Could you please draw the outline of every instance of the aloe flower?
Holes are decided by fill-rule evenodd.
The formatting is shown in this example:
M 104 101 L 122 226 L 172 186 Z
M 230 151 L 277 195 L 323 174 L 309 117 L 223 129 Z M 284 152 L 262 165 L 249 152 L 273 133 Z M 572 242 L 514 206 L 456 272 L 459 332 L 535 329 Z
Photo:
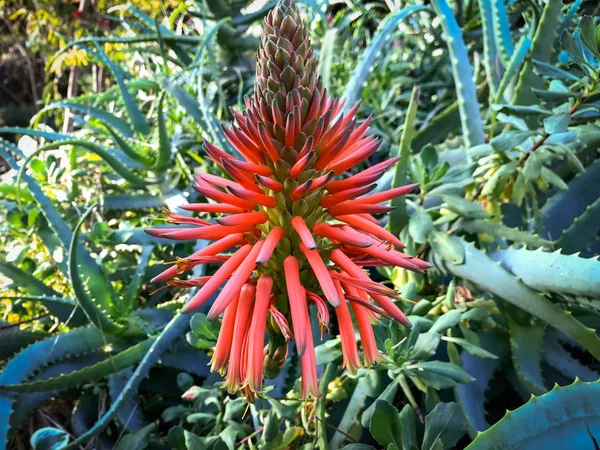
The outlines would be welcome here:
M 369 120 L 359 123 L 355 117 L 358 104 L 342 115 L 343 102 L 328 95 L 316 73 L 317 61 L 313 55 L 305 26 L 292 0 L 282 0 L 265 19 L 261 46 L 258 53 L 254 99 L 246 98 L 244 112 L 232 111 L 236 125 L 223 131 L 239 157 L 205 142 L 207 155 L 222 168 L 227 178 L 203 173 L 196 176 L 194 190 L 215 203 L 195 203 L 182 206 L 187 211 L 219 215 L 212 221 L 167 213 L 168 223 L 185 224 L 186 228 L 160 228 L 148 230 L 151 235 L 174 239 L 205 239 L 216 241 L 177 263 L 152 280 L 176 286 L 200 288 L 182 310 L 189 313 L 203 305 L 222 287 L 208 313 L 208 318 L 214 320 L 222 315 L 222 325 L 211 362 L 213 370 L 225 374 L 225 384 L 232 393 L 243 387 L 249 399 L 262 389 L 264 374 L 274 376 L 286 359 L 288 341 L 294 340 L 302 365 L 301 397 L 319 396 L 313 336 L 309 316 L 309 305 L 314 303 L 322 330 L 328 327 L 331 307 L 338 321 L 345 368 L 351 372 L 381 360 L 371 324 L 382 316 L 390 317 L 408 327 L 410 323 L 394 301 L 398 297 L 395 291 L 372 281 L 364 270 L 364 266 L 396 266 L 419 272 L 429 267 L 428 263 L 399 251 L 404 246 L 399 239 L 380 226 L 374 215 L 388 212 L 392 208 L 381 204 L 411 191 L 415 184 L 372 194 L 376 181 L 398 160 L 394 157 L 351 176 L 345 174 L 377 152 L 380 142 L 368 134 Z M 177 276 L 200 264 L 223 263 L 213 275 L 187 280 L 177 280 Z M 362 362 L 358 349 L 352 314 L 355 318 L 362 345 Z M 269 345 L 265 347 L 265 331 L 269 334 Z M 234 253 L 222 255 L 232 248 Z

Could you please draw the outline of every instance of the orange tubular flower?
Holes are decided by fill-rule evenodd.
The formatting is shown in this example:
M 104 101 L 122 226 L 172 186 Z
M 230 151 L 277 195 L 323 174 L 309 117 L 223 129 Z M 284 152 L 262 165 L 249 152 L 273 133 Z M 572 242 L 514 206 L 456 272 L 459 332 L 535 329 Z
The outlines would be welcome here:
M 293 0 L 281 0 L 265 19 L 257 66 L 257 79 L 253 98 L 245 98 L 245 111 L 232 111 L 234 126 L 223 129 L 227 140 L 237 152 L 235 156 L 205 141 L 206 154 L 224 171 L 224 176 L 200 174 L 195 177 L 194 190 L 214 203 L 196 203 L 183 206 L 186 211 L 217 215 L 213 221 L 168 213 L 168 223 L 186 227 L 156 228 L 147 231 L 152 235 L 176 240 L 207 239 L 216 241 L 177 263 L 153 279 L 174 286 L 200 288 L 182 311 L 191 312 L 203 305 L 222 287 L 208 313 L 209 320 L 223 315 L 223 322 L 212 360 L 212 370 L 226 373 L 225 385 L 232 393 L 242 388 L 250 401 L 261 391 L 265 370 L 271 377 L 287 353 L 287 342 L 293 338 L 302 364 L 301 397 L 319 396 L 315 353 L 308 304 L 315 303 L 321 330 L 327 329 L 331 309 L 338 320 L 345 366 L 352 373 L 362 366 L 357 345 L 354 320 L 360 335 L 364 366 L 370 366 L 380 360 L 371 324 L 381 316 L 390 317 L 407 326 L 409 322 L 395 302 L 399 297 L 393 290 L 372 281 L 363 266 L 397 266 L 419 272 L 429 267 L 428 263 L 398 251 L 404 247 L 399 239 L 380 226 L 373 214 L 386 213 L 392 209 L 383 203 L 414 190 L 415 184 L 373 194 L 376 183 L 399 158 L 381 162 L 350 176 L 343 173 L 364 162 L 377 151 L 381 142 L 368 134 L 369 119 L 362 123 L 356 120 L 357 104 L 344 114 L 342 101 L 328 95 L 316 73 L 317 61 L 312 52 L 307 31 Z M 208 263 L 223 263 L 213 275 L 188 280 L 174 278 L 198 265 Z M 269 341 L 278 347 L 265 349 L 265 332 L 281 336 Z

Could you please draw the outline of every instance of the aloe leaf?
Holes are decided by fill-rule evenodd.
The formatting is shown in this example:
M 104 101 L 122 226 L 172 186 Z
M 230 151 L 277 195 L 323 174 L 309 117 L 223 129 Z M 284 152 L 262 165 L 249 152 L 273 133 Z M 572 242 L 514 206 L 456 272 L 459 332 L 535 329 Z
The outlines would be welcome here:
M 481 233 L 515 242 L 522 243 L 534 247 L 551 246 L 552 242 L 541 238 L 537 235 L 532 234 L 515 228 L 508 227 L 500 223 L 496 223 L 483 220 L 464 220 L 460 222 L 460 228 L 471 233 Z
M 392 187 L 396 188 L 408 183 L 407 175 L 411 150 L 412 139 L 415 131 L 415 125 L 418 106 L 419 88 L 415 86 L 412 91 L 410 101 L 405 118 L 404 126 L 398 150 L 398 155 L 401 159 L 396 166 L 392 183 Z M 391 205 L 396 208 L 391 212 L 389 220 L 389 229 L 394 235 L 399 236 L 400 232 L 408 223 L 409 217 L 404 196 L 392 200 Z
M 130 431 L 134 432 L 140 430 L 149 423 L 149 420 L 144 416 L 137 391 L 130 391 L 122 406 L 118 411 L 117 416 L 118 420 Z M 122 392 L 127 382 L 131 377 L 133 373 L 133 368 L 128 368 L 111 375 L 108 378 L 109 391 L 111 399 L 117 399 Z
M 142 135 L 147 135 L 151 129 L 143 114 L 139 108 L 136 102 L 129 92 L 128 88 L 122 75 L 115 64 L 107 57 L 102 48 L 96 41 L 93 42 L 102 63 L 107 66 L 112 73 L 119 87 L 125 108 L 135 131 Z
M 36 278 L 32 275 L 9 263 L 0 263 L 0 272 L 19 286 L 22 291 L 31 295 L 25 296 L 8 296 L 2 295 L 0 298 L 15 300 L 19 299 L 39 302 L 63 323 L 67 322 L 72 326 L 80 326 L 84 324 L 86 319 L 76 312 L 77 304 L 74 300 L 62 298 L 59 293 Z
M 542 356 L 546 362 L 561 373 L 566 377 L 572 379 L 578 378 L 583 381 L 589 382 L 598 380 L 600 377 L 599 373 L 585 366 L 571 355 L 565 348 L 561 342 L 561 337 L 559 333 L 553 331 L 546 334 L 542 348 Z
M 528 287 L 496 262 L 478 249 L 456 237 L 449 237 L 458 244 L 464 247 L 465 253 L 464 263 L 460 265 L 444 263 L 434 256 L 438 265 L 445 268 L 454 275 L 470 281 L 487 291 L 537 317 L 576 341 L 597 358 L 600 358 L 600 339 L 592 329 L 586 327 L 571 315 Z
M 600 160 L 596 160 L 593 164 L 588 167 L 585 171 L 571 181 L 568 185 L 569 189 L 566 191 L 562 191 L 547 201 L 542 208 L 542 215 L 544 219 L 544 225 L 548 236 L 555 238 L 559 237 L 561 232 L 571 226 L 575 218 L 580 216 L 586 211 L 587 207 L 596 201 L 600 196 L 600 185 L 597 181 L 600 177 Z
M 208 116 L 208 112 L 191 94 L 168 79 L 163 79 L 161 84 L 165 89 L 186 111 L 198 124 L 203 131 L 209 132 L 214 130 L 214 127 L 212 123 L 212 117 Z M 221 130 L 220 129 L 214 133 L 217 133 L 216 138 L 220 145 L 224 147 L 223 143 L 226 141 Z
M 513 320 L 509 316 L 508 320 L 510 336 L 511 350 L 514 368 L 520 380 L 527 389 L 534 395 L 541 395 L 547 391 L 542 377 L 541 368 L 541 349 L 544 336 L 544 331 L 542 327 L 538 326 L 528 326 L 522 325 Z
M 443 259 L 453 264 L 463 264 L 465 257 L 464 247 L 458 243 L 445 233 L 434 229 L 432 230 L 429 238 L 429 242 L 434 253 Z
M 47 239 L 53 239 L 57 236 L 65 251 L 69 248 L 72 240 L 72 232 L 59 213 L 53 204 L 43 192 L 37 183 L 27 174 L 23 174 L 22 178 L 25 182 L 53 232 Z M 111 305 L 112 299 L 116 297 L 113 287 L 104 276 L 99 266 L 82 244 L 78 244 L 79 263 L 82 271 L 88 278 L 88 286 L 95 294 L 98 301 L 107 308 Z M 14 170 L 19 170 L 19 166 L 9 152 L 19 152 L 14 145 L 0 138 L 0 155 L 9 165 Z
M 44 333 L 40 332 L 34 332 L 26 330 L 17 330 L 13 331 L 9 330 L 0 330 L 0 359 L 6 360 L 22 349 L 48 336 Z
M 195 36 L 177 35 L 167 28 L 162 25 L 158 24 L 158 27 L 164 41 L 168 43 L 170 47 L 184 65 L 187 66 L 193 61 L 189 54 L 178 44 L 186 42 L 187 40 L 178 38 L 204 38 L 201 36 Z M 127 9 L 143 22 L 147 26 L 151 29 L 155 27 L 155 22 L 152 18 L 133 6 L 128 6 Z M 156 42 L 157 38 L 156 36 L 151 42 Z
M 114 195 L 106 196 L 102 205 L 102 209 L 110 211 L 130 211 L 148 209 L 158 209 L 166 206 L 165 199 L 161 196 L 146 194 L 133 195 L 127 194 L 116 194 Z
M 458 385 L 455 389 L 456 397 L 459 402 L 468 421 L 470 429 L 469 433 L 473 438 L 478 431 L 483 431 L 489 427 L 485 414 L 485 394 L 492 377 L 503 361 L 509 354 L 509 347 L 507 341 L 503 335 L 498 332 L 488 332 L 479 335 L 480 345 L 485 349 L 498 356 L 498 359 L 483 359 L 466 352 L 461 353 L 460 358 L 462 367 L 471 375 L 476 379 L 471 383 Z
M 108 131 L 119 148 L 129 157 L 136 161 L 140 162 L 145 165 L 149 165 L 151 162 L 147 157 L 139 153 L 127 142 L 127 138 L 120 135 L 118 131 L 106 124 L 104 125 Z
M 445 0 L 433 0 L 432 5 L 440 20 L 441 25 L 445 35 L 453 73 L 462 127 L 463 138 L 466 147 L 470 148 L 484 143 L 483 123 L 481 119 L 476 87 L 473 81 L 473 70 L 469 62 L 468 51 L 462 37 L 462 32 L 455 18 L 452 10 Z
M 58 297 L 61 295 L 50 287 L 27 272 L 12 264 L 7 262 L 0 262 L 0 272 L 6 277 L 10 279 L 20 287 L 25 292 L 32 295 L 36 295 L 52 297 Z
M 132 229 L 117 230 L 113 235 L 113 239 L 115 243 L 130 245 L 140 245 L 144 246 L 153 245 L 175 245 L 174 241 L 169 239 L 151 236 L 145 232 L 144 228 L 134 228 Z
M 335 45 L 338 32 L 337 28 L 332 28 L 327 30 L 323 39 L 319 60 L 318 73 L 321 77 L 324 88 L 331 92 L 331 70 L 335 49 Z
M 359 101 L 369 74 L 374 66 L 376 58 L 391 35 L 402 21 L 414 13 L 427 9 L 426 7 L 418 5 L 414 5 L 405 7 L 387 18 L 379 27 L 368 46 L 364 51 L 358 64 L 354 70 L 351 78 L 344 91 L 343 97 L 345 100 L 344 108 L 347 111 Z
M 158 39 L 157 33 L 144 33 L 136 36 L 120 36 L 104 37 L 98 36 L 86 37 L 72 40 L 64 39 L 68 42 L 49 59 L 48 64 L 51 64 L 59 56 L 73 47 L 91 43 L 96 44 L 110 43 L 121 44 L 132 44 L 148 42 L 151 43 L 156 43 Z M 162 38 L 171 48 L 180 47 L 179 44 L 185 44 L 196 45 L 200 43 L 204 40 L 204 36 L 165 34 L 163 33 Z M 190 64 L 192 60 L 186 52 L 182 51 L 177 55 L 183 63 L 182 57 L 184 57 Z M 189 63 L 184 63 L 186 65 Z M 148 82 L 148 80 L 143 81 Z
M 164 112 L 165 93 L 163 93 L 160 98 L 158 105 L 158 123 L 159 145 L 158 153 L 155 164 L 153 165 L 153 169 L 160 172 L 166 168 L 171 160 L 173 152 L 170 138 L 167 130 Z
M 385 448 L 397 449 L 402 448 L 403 429 L 398 410 L 388 402 L 380 400 L 375 401 L 375 408 L 372 419 L 370 423 L 369 429 L 373 437 Z
M 19 353 L 7 363 L 0 374 L 0 384 L 17 384 L 26 380 L 42 368 L 56 361 L 68 358 L 77 355 L 92 352 L 104 346 L 106 341 L 101 332 L 94 328 L 84 328 L 65 333 L 58 336 L 49 338 L 33 344 Z M 13 405 L 15 398 L 14 393 L 0 393 L 0 448 L 7 448 L 8 442 L 9 421 L 13 413 Z
M 563 231 L 556 243 L 557 247 L 562 249 L 564 253 L 569 254 L 583 250 L 586 245 L 596 239 L 597 234 L 600 229 L 600 198 L 587 207 L 585 211 L 580 216 L 575 218 L 572 224 L 567 229 Z
M 503 267 L 518 277 L 530 288 L 543 292 L 550 292 L 563 293 L 577 296 L 600 297 L 600 261 L 593 259 L 586 259 L 573 255 L 563 255 L 557 252 L 552 253 L 548 252 L 510 249 L 495 252 L 490 254 L 490 258 L 502 263 Z
M 90 286 L 86 286 L 81 278 L 78 265 L 78 239 L 81 226 L 92 212 L 94 207 L 87 210 L 75 228 L 69 248 L 68 266 L 70 283 L 80 306 L 90 321 L 92 323 L 101 330 L 108 333 L 120 333 L 124 330 L 123 326 L 113 321 L 110 317 L 108 312 L 102 308 L 102 303 L 96 300 L 96 293 Z M 117 301 L 116 296 L 111 299 L 113 302 Z M 102 278 L 108 283 L 106 277 Z
M 588 430 L 593 430 L 597 433 L 600 428 L 600 390 L 597 382 L 587 383 L 577 380 L 572 385 L 565 387 L 556 386 L 549 392 L 539 397 L 532 397 L 530 401 L 518 409 L 509 412 L 497 423 L 484 432 L 479 433 L 473 442 L 468 446 L 466 450 L 487 450 L 491 448 L 506 450 L 531 450 L 543 448 L 549 449 L 584 448 L 593 448 L 593 443 Z
M 455 101 L 438 114 L 426 125 L 421 128 L 415 135 L 412 142 L 412 148 L 413 152 L 417 152 L 427 144 L 437 144 L 443 142 L 449 134 L 460 127 L 461 117 L 458 101 Z M 477 94 L 477 100 L 481 101 L 487 96 L 489 91 L 488 84 L 485 83 L 479 87 Z
M 53 141 L 64 141 L 68 140 L 73 137 L 68 135 L 52 132 L 32 129 L 27 128 L 15 127 L 0 127 L 0 133 L 8 133 L 21 134 L 30 136 L 34 136 Z
M 514 51 L 514 45 L 512 39 L 508 17 L 504 0 L 492 0 L 493 20 L 493 24 L 495 43 L 499 51 L 502 60 L 505 66 L 509 63 Z
M 111 113 L 95 107 L 71 101 L 58 101 L 48 105 L 38 112 L 36 116 L 33 120 L 34 124 L 38 122 L 40 116 L 49 111 L 57 109 L 67 109 L 81 113 L 95 118 L 104 124 L 107 125 L 116 130 L 122 135 L 128 138 L 133 137 L 133 132 L 127 121 Z
M 131 346 L 125 350 L 114 355 L 107 355 L 106 359 L 81 369 L 55 377 L 50 378 L 43 380 L 10 385 L 0 384 L 0 392 L 14 392 L 25 393 L 45 391 L 61 390 L 97 380 L 124 369 L 138 363 L 154 342 L 154 338 L 151 338 Z
M 484 66 L 489 87 L 490 87 L 490 95 L 492 99 L 497 91 L 500 79 L 496 66 L 497 48 L 495 40 L 494 23 L 494 10 L 491 2 L 487 0 L 478 0 L 482 26 L 484 53 Z
M 569 28 L 573 20 L 576 16 L 577 12 L 583 1 L 584 0 L 575 0 L 571 5 L 571 6 L 567 12 L 562 18 L 560 25 L 557 30 L 557 36 L 561 36 L 564 31 Z
M 59 149 L 63 146 L 67 145 L 71 145 L 75 147 L 81 147 L 97 155 L 113 169 L 124 179 L 137 186 L 143 186 L 159 182 L 159 180 L 153 179 L 144 179 L 135 174 L 123 164 L 123 160 L 117 157 L 108 148 L 90 141 L 79 139 L 70 139 L 72 140 L 61 141 L 50 143 L 40 147 L 30 154 L 21 167 L 19 171 L 19 179 L 23 178 L 22 172 L 24 171 L 31 159 L 45 151 Z
M 505 91 L 518 73 L 522 66 L 531 48 L 532 42 L 528 37 L 523 37 L 516 50 L 508 63 L 506 71 L 502 77 L 494 99 L 494 103 L 499 104 L 502 100 Z
M 14 413 L 11 417 L 10 424 L 13 429 L 20 427 L 27 418 L 45 403 L 61 391 L 46 391 L 39 392 L 15 394 L 16 398 L 14 405 Z M 32 380 L 42 380 L 47 378 L 56 377 L 63 373 L 68 372 L 75 371 L 87 366 L 96 363 L 100 357 L 99 352 L 93 352 L 89 354 L 77 355 L 65 360 L 58 361 L 50 366 L 43 368 L 33 376 Z
M 126 310 L 130 311 L 134 310 L 137 303 L 141 288 L 144 282 L 147 269 L 155 247 L 149 246 L 145 246 L 142 251 L 141 255 L 134 274 L 129 283 L 123 302 L 127 306 Z
M 512 102 L 515 105 L 529 105 L 538 104 L 538 100 L 533 93 L 532 88 L 540 89 L 544 87 L 544 82 L 543 78 L 535 74 L 534 69 L 533 60 L 549 63 L 554 52 L 554 43 L 557 36 L 556 31 L 559 25 L 562 6 L 562 0 L 549 0 L 545 6 L 542 15 L 532 42 L 532 46 L 530 56 L 526 61 L 520 73 L 514 96 Z
M 113 402 L 111 407 L 98 421 L 90 430 L 79 437 L 64 449 L 78 449 L 78 445 L 87 441 L 102 431 L 110 422 L 115 416 L 121 407 L 125 405 L 129 396 L 132 391 L 136 391 L 140 383 L 147 375 L 151 367 L 159 360 L 161 356 L 175 340 L 183 334 L 189 328 L 189 316 L 180 314 L 177 314 L 169 323 L 155 340 L 118 397 Z
M 77 302 L 73 299 L 55 296 L 33 295 L 26 295 L 12 296 L 0 295 L 0 299 L 5 299 L 13 301 L 30 301 L 39 303 L 49 310 L 52 315 L 56 317 L 62 322 L 72 327 L 82 326 L 88 322 L 86 317 L 78 306 Z
M 232 26 L 250 25 L 256 22 L 266 16 L 271 9 L 277 4 L 277 0 L 272 0 L 263 5 L 259 10 L 242 14 L 237 15 L 230 20 Z

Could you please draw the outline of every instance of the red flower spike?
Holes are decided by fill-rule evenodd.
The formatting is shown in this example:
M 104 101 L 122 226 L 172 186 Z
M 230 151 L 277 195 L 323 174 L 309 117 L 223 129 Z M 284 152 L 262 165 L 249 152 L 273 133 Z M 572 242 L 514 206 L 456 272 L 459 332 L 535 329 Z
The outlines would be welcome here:
M 318 223 L 313 226 L 313 232 L 318 235 L 340 243 L 361 247 L 367 247 L 373 244 L 372 240 L 370 240 L 365 236 L 363 237 L 351 234 L 338 227 L 333 227 L 323 223 Z
M 317 309 L 317 317 L 319 322 L 320 328 L 321 339 L 322 339 L 324 331 L 329 331 L 328 325 L 330 320 L 329 311 L 326 304 L 321 297 L 309 291 L 305 291 L 308 297 L 315 305 Z
M 340 337 L 341 341 L 343 358 L 344 362 L 343 365 L 351 374 L 355 374 L 361 366 L 356 343 L 354 328 L 348 307 L 342 291 L 341 285 L 338 281 L 334 279 L 334 283 L 339 296 L 343 299 L 335 309 L 340 331 Z
M 247 173 L 254 173 L 261 176 L 266 177 L 271 177 L 272 173 L 271 169 L 267 166 L 256 164 L 251 163 L 246 161 L 242 161 L 232 158 L 230 161 L 231 164 L 238 169 Z
M 346 223 L 352 227 L 365 232 L 385 242 L 390 242 L 395 247 L 400 248 L 404 247 L 403 243 L 395 236 L 391 233 L 370 220 L 360 216 L 361 215 L 344 215 L 335 217 L 339 220 Z
M 271 230 L 265 240 L 256 260 L 256 263 L 260 265 L 266 263 L 271 257 L 276 247 L 280 240 L 284 237 L 285 233 L 282 227 L 276 227 Z
M 307 248 L 312 249 L 316 249 L 316 244 L 313 237 L 311 232 L 308 228 L 302 217 L 296 215 L 291 222 L 292 226 L 297 233 L 300 237 L 303 243 Z
M 287 320 L 283 314 L 272 304 L 271 304 L 269 308 L 269 312 L 271 316 L 279 328 L 282 334 L 286 340 L 294 340 L 294 337 L 289 327 Z
M 307 259 L 317 279 L 325 297 L 330 303 L 334 307 L 338 306 L 343 297 L 338 295 L 337 291 L 325 264 L 317 250 L 307 248 L 304 244 L 300 244 L 300 249 Z
M 245 242 L 243 234 L 232 234 L 217 241 L 190 255 L 189 258 L 192 259 L 207 256 L 213 256 Z M 164 282 L 177 276 L 181 272 L 178 272 L 178 268 L 176 267 L 171 267 L 155 277 L 150 281 L 153 283 Z
M 342 115 L 343 102 L 329 96 L 317 74 L 318 63 L 311 48 L 307 29 L 293 0 L 282 0 L 266 17 L 256 68 L 256 81 L 253 97 L 244 97 L 245 111 L 231 111 L 234 122 L 231 128 L 223 127 L 225 137 L 240 155 L 233 157 L 210 143 L 204 144 L 207 156 L 225 171 L 220 175 L 202 174 L 195 177 L 194 189 L 202 196 L 215 202 L 184 205 L 182 209 L 193 212 L 217 214 L 211 221 L 168 213 L 167 221 L 185 226 L 147 230 L 154 236 L 176 239 L 213 239 L 218 241 L 180 261 L 154 279 L 174 287 L 201 287 L 181 312 L 189 312 L 201 306 L 223 286 L 208 314 L 211 320 L 224 313 L 223 324 L 212 361 L 213 370 L 227 371 L 225 384 L 232 393 L 242 388 L 248 401 L 253 401 L 262 387 L 263 370 L 273 377 L 285 359 L 266 358 L 267 365 L 263 367 L 264 331 L 295 339 L 302 366 L 301 397 L 319 396 L 314 346 L 307 301 L 315 303 L 321 330 L 329 324 L 329 304 L 335 308 L 341 335 L 345 364 L 351 372 L 360 366 L 348 300 L 353 310 L 361 337 L 365 366 L 380 360 L 369 322 L 385 314 L 407 326 L 411 325 L 394 301 L 400 298 L 395 291 L 372 281 L 360 266 L 398 266 L 419 272 L 429 267 L 429 263 L 397 251 L 402 245 L 399 239 L 380 226 L 372 214 L 385 213 L 393 209 L 383 203 L 414 189 L 412 185 L 371 194 L 375 184 L 398 159 L 392 158 L 359 172 L 359 166 L 377 151 L 381 141 L 368 134 L 370 118 L 361 123 L 356 116 L 359 106 L 355 105 Z M 172 279 L 198 264 L 221 264 L 213 275 L 187 280 Z M 230 256 L 221 253 L 239 246 Z M 350 170 L 357 173 L 348 177 L 341 175 Z M 277 298 L 277 307 L 270 301 Z
M 368 282 L 371 282 L 370 278 L 357 266 L 339 249 L 334 249 L 331 254 L 331 260 L 337 265 L 350 275 Z M 410 328 L 412 326 L 402 311 L 387 297 L 377 294 L 371 294 L 371 296 L 379 305 L 383 309 L 395 320 Z
M 290 171 L 290 178 L 297 179 L 300 174 L 306 169 L 310 162 L 314 159 L 315 155 L 314 151 L 309 151 L 305 155 L 298 159 Z
M 219 268 L 212 277 L 189 302 L 182 309 L 182 313 L 192 311 L 196 309 L 206 302 L 225 280 L 229 278 L 234 271 L 239 265 L 245 259 L 252 249 L 252 246 L 248 244 L 241 248 L 226 262 Z
M 167 218 L 166 223 L 173 224 L 186 224 L 200 226 L 208 226 L 213 224 L 207 221 L 196 218 L 181 215 L 171 212 L 167 210 L 163 210 L 163 212 Z
M 252 212 L 233 215 L 215 219 L 218 224 L 226 226 L 236 226 L 246 224 L 257 225 L 262 224 L 268 221 L 268 216 L 263 210 L 258 212 Z
M 365 308 L 365 312 L 369 317 L 371 321 L 378 322 L 381 317 L 390 318 L 389 314 L 388 314 L 382 309 L 374 304 L 369 302 L 369 300 L 364 298 L 364 291 L 355 290 L 361 295 L 346 294 L 346 298 L 351 304 L 355 303 Z M 351 291 L 346 291 L 346 287 L 343 288 L 347 293 Z M 345 287 L 344 283 L 341 284 Z M 348 286 L 349 289 L 351 286 Z
M 291 192 L 290 197 L 293 202 L 297 202 L 299 200 L 311 189 L 313 182 L 313 180 L 308 180 L 308 181 L 298 186 Z
M 382 360 L 381 356 L 378 350 L 373 330 L 370 319 L 370 315 L 368 309 L 359 302 L 350 301 L 350 305 L 355 317 L 359 331 L 363 348 L 363 352 L 364 362 L 366 366 L 371 366 Z M 357 290 L 342 283 L 342 287 L 347 294 L 359 296 Z
M 211 372 L 221 372 L 226 367 L 230 353 L 233 338 L 236 315 L 238 309 L 239 293 L 234 300 L 226 309 L 216 345 L 210 362 L 211 366 Z
M 327 174 L 317 178 L 313 179 L 310 187 L 309 192 L 311 192 L 322 187 L 327 185 L 334 177 L 335 175 L 333 171 L 331 171 L 327 173 Z
M 268 276 L 261 276 L 257 282 L 256 297 L 249 336 L 247 379 L 248 386 L 252 392 L 260 392 L 262 388 L 264 359 L 263 355 L 264 341 L 264 336 L 266 325 L 267 316 L 270 304 L 270 297 L 273 284 L 272 278 Z
M 219 316 L 232 301 L 253 272 L 256 266 L 256 259 L 264 241 L 260 241 L 253 246 L 251 251 L 231 276 L 229 280 L 217 297 L 207 315 L 208 320 L 212 320 Z
M 256 174 L 255 173 L 255 177 L 258 183 L 271 190 L 275 192 L 281 192 L 283 189 L 283 185 L 277 181 L 271 178 Z
M 320 396 L 318 385 L 317 368 L 312 333 L 308 333 L 307 344 L 311 349 L 311 351 L 307 351 L 301 355 L 301 373 L 302 373 L 300 394 L 301 398 L 307 398 L 311 395 L 316 398 Z M 309 322 L 307 312 L 306 320 Z
M 186 204 L 179 207 L 187 211 L 205 213 L 214 213 L 231 214 L 242 213 L 246 211 L 245 209 L 231 205 L 219 203 L 197 203 L 193 204 Z
M 347 204 L 375 204 L 387 201 L 400 196 L 404 195 L 412 190 L 419 185 L 415 184 L 410 185 L 404 186 L 379 193 L 359 198 L 355 200 L 347 202 Z
M 209 276 L 201 276 L 203 277 L 194 278 L 187 280 L 173 279 L 168 281 L 166 286 L 172 286 L 176 287 L 185 288 L 201 287 L 205 285 L 209 281 L 211 277 Z
M 250 231 L 255 227 L 251 224 L 240 224 L 242 225 L 230 226 L 214 225 L 201 228 L 162 228 L 145 230 L 147 233 L 157 237 L 161 237 L 176 240 L 216 239 L 220 239 L 233 233 L 244 233 Z
M 306 293 L 300 282 L 298 262 L 294 256 L 288 256 L 284 261 L 284 271 L 285 275 L 287 292 L 289 300 L 292 320 L 298 354 L 302 355 L 305 351 L 314 352 L 313 348 L 307 348 L 308 335 L 310 335 L 310 323 L 308 320 L 308 309 L 306 303 Z
M 264 194 L 260 194 L 246 189 L 230 186 L 229 185 L 228 190 L 235 196 L 245 200 L 251 201 L 256 204 L 264 206 L 270 208 L 275 208 L 277 202 L 275 198 Z
M 242 209 L 247 211 L 251 211 L 255 209 L 257 205 L 256 202 L 247 201 L 230 194 L 225 193 L 207 184 L 201 186 L 197 185 L 193 186 L 196 191 L 200 194 L 215 201 L 222 203 L 228 204 Z
M 262 195 L 263 191 L 258 185 L 255 178 L 245 172 L 241 172 L 231 164 L 224 160 L 222 160 L 224 170 L 235 180 L 239 183 L 239 186 L 245 189 L 256 192 Z
M 245 369 L 242 373 L 243 358 L 245 354 L 243 350 L 253 305 L 256 287 L 246 283 L 242 288 L 240 292 L 238 304 L 238 310 L 236 315 L 230 355 L 226 378 L 224 384 L 230 393 L 235 393 L 245 377 Z
M 346 190 L 335 194 L 324 197 L 320 202 L 321 206 L 325 208 L 329 208 L 346 201 L 354 199 L 362 195 L 364 195 L 370 192 L 377 187 L 375 185 L 367 185 L 369 186 L 364 186 Z

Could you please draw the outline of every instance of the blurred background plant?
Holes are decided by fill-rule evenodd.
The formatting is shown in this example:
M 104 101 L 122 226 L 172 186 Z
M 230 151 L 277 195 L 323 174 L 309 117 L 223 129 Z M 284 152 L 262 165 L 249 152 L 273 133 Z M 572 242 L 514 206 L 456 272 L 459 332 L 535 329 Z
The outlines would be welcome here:
M 283 368 L 253 406 L 224 392 L 207 366 L 220 324 L 206 321 L 205 310 L 189 317 L 176 314 L 195 287 L 155 286 L 149 281 L 170 261 L 206 246 L 206 241 L 173 243 L 144 234 L 144 227 L 161 223 L 161 210 L 201 199 L 189 186 L 196 171 L 219 173 L 200 145 L 205 137 L 229 152 L 219 121 L 231 121 L 230 106 L 241 110 L 244 96 L 253 92 L 255 55 L 262 18 L 274 3 L 221 1 L 119 2 L 85 0 L 79 3 L 3 1 L 0 25 L 0 155 L 5 171 L 0 186 L 1 302 L 0 446 L 7 448 L 63 448 L 73 437 L 91 442 L 87 448 L 224 448 L 415 449 L 486 448 L 501 441 L 508 448 L 593 448 L 600 435 L 598 406 L 600 285 L 599 115 L 600 47 L 597 2 L 433 0 L 418 12 L 419 1 L 328 2 L 308 0 L 301 3 L 320 62 L 319 71 L 328 90 L 346 98 L 347 107 L 361 100 L 360 117 L 372 116 L 371 128 L 385 142 L 369 163 L 398 155 L 403 158 L 379 183 L 378 190 L 413 182 L 421 184 L 417 193 L 394 202 L 395 210 L 381 221 L 407 244 L 407 251 L 436 264 L 425 276 L 398 269 L 370 271 L 409 300 L 401 304 L 414 326 L 410 331 L 384 318 L 374 329 L 385 362 L 352 376 L 341 370 L 341 346 L 334 326 L 316 338 L 322 397 L 305 403 L 298 401 L 298 357 L 293 349 L 277 361 Z M 194 276 L 212 273 L 213 267 L 198 266 Z

